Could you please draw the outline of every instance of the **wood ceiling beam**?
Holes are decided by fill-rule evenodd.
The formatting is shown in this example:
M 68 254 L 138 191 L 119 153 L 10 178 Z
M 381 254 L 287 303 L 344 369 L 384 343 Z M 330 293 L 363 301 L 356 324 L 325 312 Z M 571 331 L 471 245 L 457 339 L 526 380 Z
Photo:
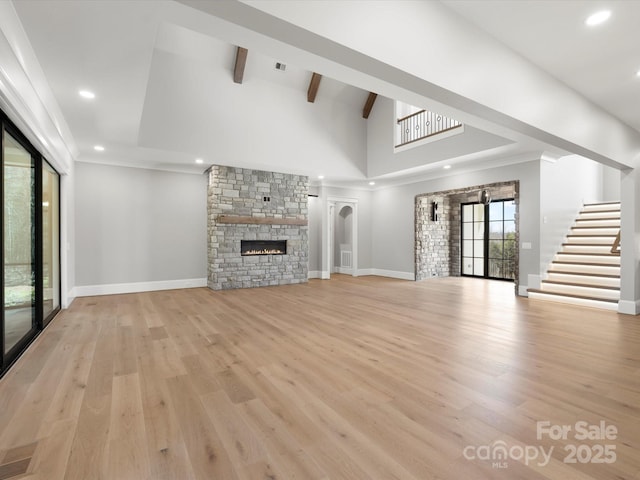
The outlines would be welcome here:
M 307 95 L 307 102 L 314 103 L 318 90 L 322 75 L 314 72 L 311 79 L 308 90 Z
M 363 113 L 362 115 L 364 119 L 368 119 L 374 104 L 377 97 L 377 93 L 370 92 L 364 106 Z
M 237 46 L 236 56 L 233 79 L 234 83 L 242 84 L 246 63 L 248 53 L 248 49 Z

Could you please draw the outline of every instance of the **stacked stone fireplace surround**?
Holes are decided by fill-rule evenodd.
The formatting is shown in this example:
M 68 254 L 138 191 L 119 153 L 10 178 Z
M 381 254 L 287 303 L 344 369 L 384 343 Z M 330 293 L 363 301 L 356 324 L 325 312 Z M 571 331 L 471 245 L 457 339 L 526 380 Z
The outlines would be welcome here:
M 304 176 L 222 166 L 212 166 L 208 173 L 208 287 L 214 290 L 293 284 L 306 282 L 308 278 L 308 177 Z M 267 255 L 241 256 L 241 240 L 287 240 L 286 255 Z

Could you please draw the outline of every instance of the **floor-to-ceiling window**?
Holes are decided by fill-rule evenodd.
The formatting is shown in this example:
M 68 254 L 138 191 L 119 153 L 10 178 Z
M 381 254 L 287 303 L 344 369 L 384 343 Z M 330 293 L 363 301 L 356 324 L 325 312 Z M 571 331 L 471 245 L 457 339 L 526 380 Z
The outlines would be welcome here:
M 59 193 L 59 176 L 17 128 L 0 111 L 0 148 L 1 158 L 0 199 L 2 203 L 0 210 L 0 223 L 2 227 L 0 238 L 0 259 L 3 267 L 1 296 L 3 308 L 0 318 L 0 374 L 4 373 L 8 367 L 60 309 Z
M 462 275 L 478 276 L 485 277 L 485 226 L 486 210 L 485 205 L 478 203 L 462 205 Z
M 462 204 L 462 275 L 499 279 L 511 280 L 515 279 L 516 263 L 516 229 L 515 220 L 516 208 L 513 199 L 493 201 L 487 205 L 480 203 Z
M 60 246 L 59 241 L 60 237 L 59 228 L 59 175 L 46 161 L 42 159 L 42 248 L 43 310 L 43 322 L 45 326 L 59 309 L 60 305 Z
M 4 351 L 5 355 L 15 348 L 17 344 L 35 331 L 36 327 L 35 296 L 35 171 L 34 160 L 30 152 L 15 138 L 5 130 L 3 136 L 2 180 L 3 224 L 2 252 L 4 273 Z

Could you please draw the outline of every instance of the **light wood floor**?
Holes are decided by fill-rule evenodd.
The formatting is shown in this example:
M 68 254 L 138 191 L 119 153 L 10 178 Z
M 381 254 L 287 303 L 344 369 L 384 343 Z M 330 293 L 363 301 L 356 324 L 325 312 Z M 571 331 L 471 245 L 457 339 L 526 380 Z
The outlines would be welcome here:
M 434 279 L 417 283 L 370 277 L 335 276 L 331 281 L 315 280 L 306 285 L 220 292 L 198 289 L 76 299 L 71 308 L 58 316 L 14 368 L 0 382 L 0 477 L 51 480 L 232 479 L 403 479 L 502 479 L 615 480 L 640 478 L 640 319 L 611 313 L 515 298 L 512 284 L 464 278 Z M 565 425 L 606 422 L 618 428 L 616 440 L 590 441 L 536 439 L 536 421 Z M 544 466 L 510 458 L 498 468 L 490 460 L 466 459 L 464 454 L 498 441 L 509 447 L 555 448 L 550 462 Z M 564 464 L 567 444 L 614 444 L 616 461 L 610 464 Z

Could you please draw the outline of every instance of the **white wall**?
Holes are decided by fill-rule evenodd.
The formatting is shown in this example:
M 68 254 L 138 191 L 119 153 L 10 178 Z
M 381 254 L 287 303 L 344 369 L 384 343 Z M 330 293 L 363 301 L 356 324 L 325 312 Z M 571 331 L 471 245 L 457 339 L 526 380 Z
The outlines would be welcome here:
M 372 242 L 372 259 L 373 267 L 378 270 L 404 273 L 413 276 L 415 268 L 415 227 L 414 223 L 415 207 L 415 196 L 420 194 L 514 180 L 520 180 L 520 242 L 531 242 L 533 248 L 529 250 L 520 250 L 520 287 L 527 286 L 528 274 L 539 274 L 539 218 L 540 184 L 539 161 L 531 161 L 525 163 L 485 170 L 467 174 L 453 175 L 433 180 L 396 187 L 379 189 L 374 192 L 372 205 L 373 229 L 371 233 Z
M 61 304 L 62 308 L 66 308 L 70 306 L 75 296 L 74 292 L 75 280 L 75 189 L 75 165 L 72 164 L 68 174 L 60 176 L 60 250 L 61 272 Z
M 621 201 L 621 172 L 618 170 L 602 164 L 602 172 L 603 190 L 602 201 L 606 202 L 617 201 Z
M 363 177 L 366 170 L 366 121 L 361 117 L 366 93 L 326 77 L 322 78 L 315 102 L 310 104 L 305 97 L 311 74 L 289 64 L 285 72 L 274 70 L 275 62 L 282 59 L 270 59 L 249 51 L 243 84 L 232 82 L 231 74 L 236 48 L 177 25 L 163 25 L 159 32 L 151 64 L 138 141 L 140 146 L 178 152 L 192 152 L 194 156 L 202 156 L 210 163 L 316 176 L 321 174 L 334 177 Z
M 167 288 L 173 286 L 198 286 L 206 283 L 207 260 L 206 255 L 206 199 L 207 193 L 206 176 L 82 163 L 77 163 L 75 173 L 75 211 L 76 223 L 75 252 L 76 258 L 75 267 L 76 293 L 80 295 Z
M 584 203 L 593 203 L 602 201 L 604 196 L 603 166 L 588 159 L 575 155 L 560 158 L 556 163 L 540 161 L 540 244 L 540 272 L 546 271 L 548 264 L 560 248 L 563 241 L 581 208 Z
M 321 263 L 322 243 L 322 203 L 320 197 L 308 197 L 308 218 L 309 226 L 308 230 L 309 240 L 309 274 L 310 278 L 320 277 L 320 272 L 322 269 Z M 318 188 L 310 188 L 310 193 L 317 195 Z

